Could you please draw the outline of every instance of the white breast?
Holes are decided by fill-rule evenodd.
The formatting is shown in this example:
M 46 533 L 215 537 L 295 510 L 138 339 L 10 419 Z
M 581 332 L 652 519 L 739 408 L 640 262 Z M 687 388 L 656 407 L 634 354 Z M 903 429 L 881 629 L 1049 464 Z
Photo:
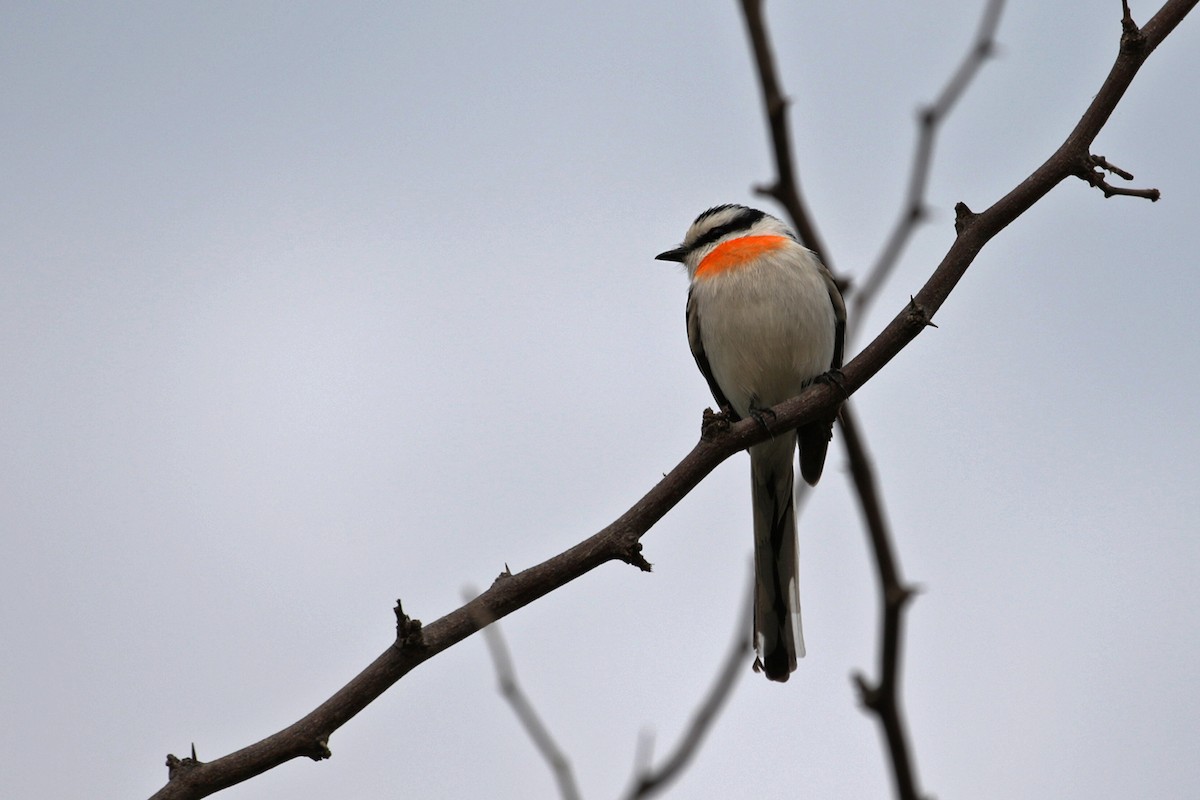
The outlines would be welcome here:
M 745 417 L 751 408 L 766 408 L 799 393 L 810 380 L 830 369 L 834 351 L 835 314 L 825 283 L 812 256 L 806 248 L 796 245 L 760 257 L 757 263 L 695 279 L 692 291 L 699 315 L 700 336 L 714 378 L 738 414 Z

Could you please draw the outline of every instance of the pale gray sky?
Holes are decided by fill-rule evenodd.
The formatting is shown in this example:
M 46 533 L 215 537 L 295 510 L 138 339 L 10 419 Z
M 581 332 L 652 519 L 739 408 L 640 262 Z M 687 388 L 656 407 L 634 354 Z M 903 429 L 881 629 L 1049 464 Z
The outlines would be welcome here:
M 535 4 L 8 3 L 0 36 L 0 92 L 9 122 L 0 133 L 0 375 L 0 631 L 1 794 L 6 798 L 143 797 L 165 783 L 165 753 L 216 758 L 292 723 L 340 686 L 391 642 L 394 598 L 426 622 L 457 607 L 462 589 L 552 556 L 616 517 L 692 447 L 708 394 L 685 344 L 683 274 L 652 255 L 677 243 L 696 212 L 722 201 L 764 205 L 750 191 L 773 174 L 743 26 L 734 2 Z M 878 465 L 905 574 L 925 589 L 911 611 L 904 672 L 906 704 L 922 787 L 942 798 L 1200 796 L 1200 581 L 1196 335 L 1200 22 L 1189 18 L 1150 61 L 1094 148 L 1164 194 L 1156 205 L 1065 183 L 986 248 L 930 329 L 855 398 Z M 725 463 L 643 540 L 654 574 L 609 564 L 503 623 L 522 681 L 573 762 L 586 797 L 614 797 L 627 782 L 639 730 L 654 728 L 661 753 L 676 739 L 726 652 L 750 555 L 747 458 Z M 767 5 L 793 119 L 802 182 L 841 271 L 861 275 L 894 219 L 913 141 L 913 108 L 933 97 L 975 32 L 980 4 L 943 1 L 887 7 L 864 1 Z M 747 674 L 675 797 L 879 797 L 891 791 L 874 721 L 858 712 L 850 672 L 876 669 L 876 592 L 857 512 L 838 447 L 800 523 L 807 658 L 786 686 Z M 1116 53 L 1119 2 L 1009 3 L 1000 31 L 1001 47 L 944 131 L 929 197 L 935 211 L 862 330 L 872 336 L 922 284 L 951 240 L 954 202 L 982 209 L 1026 175 L 1062 140 L 1100 84 Z M 554 797 L 553 781 L 500 697 L 482 640 L 470 640 L 421 667 L 333 737 L 330 762 L 295 761 L 220 796 L 232 798 Z

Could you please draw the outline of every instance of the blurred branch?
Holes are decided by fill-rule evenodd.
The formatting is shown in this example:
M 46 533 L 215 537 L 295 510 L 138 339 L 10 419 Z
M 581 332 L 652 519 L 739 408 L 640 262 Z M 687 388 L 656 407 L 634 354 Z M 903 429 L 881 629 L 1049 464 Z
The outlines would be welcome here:
M 877 295 L 883 283 L 893 270 L 916 228 L 927 216 L 925 197 L 932 165 L 934 148 L 940 127 L 986 60 L 995 52 L 995 35 L 1005 0 L 988 0 L 974 42 L 934 103 L 921 109 L 918 115 L 918 135 L 911 167 L 904 205 L 875 263 L 853 293 L 846 336 L 848 346 L 855 339 L 867 310 Z
M 876 714 L 882 726 L 890 758 L 897 796 L 904 800 L 916 800 L 920 797 L 903 715 L 900 709 L 899 677 L 903 636 L 903 613 L 914 592 L 901 579 L 871 461 L 849 403 L 842 407 L 839 422 L 848 454 L 852 478 L 857 492 L 876 563 L 882 606 L 881 620 L 880 679 L 873 687 L 862 674 L 854 676 L 862 704 Z
M 745 593 L 746 599 L 736 619 L 734 638 L 721 669 L 676 748 L 657 770 L 650 768 L 652 737 L 646 734 L 639 742 L 633 784 L 625 797 L 632 800 L 652 797 L 665 789 L 691 761 L 744 670 L 751 651 L 750 627 L 745 623 L 752 615 L 753 573 Z M 551 768 L 559 787 L 560 795 L 566 800 L 577 800 L 580 796 L 569 761 L 539 717 L 532 704 L 517 682 L 515 668 L 498 625 L 486 619 L 480 619 L 483 634 L 491 655 L 501 691 L 538 750 Z M 468 590 L 465 597 L 468 601 L 478 593 Z
M 709 424 L 691 452 L 639 501 L 606 528 L 547 561 L 512 575 L 504 575 L 478 597 L 425 627 L 397 607 L 397 639 L 357 676 L 307 715 L 283 730 L 211 763 L 168 755 L 169 782 L 153 798 L 202 798 L 298 757 L 327 758 L 329 737 L 412 669 L 481 629 L 479 618 L 500 619 L 608 561 L 620 560 L 648 570 L 639 539 L 723 460 L 748 447 L 805 423 L 829 417 L 842 401 L 878 373 L 928 325 L 985 244 L 1090 158 L 1089 148 L 1145 61 L 1199 0 L 1168 0 L 1156 15 L 1140 30 L 1130 21 L 1123 34 L 1116 62 L 1073 131 L 1056 151 L 1025 180 L 986 210 L 976 214 L 961 203 L 957 206 L 957 238 L 920 291 L 861 353 L 845 366 L 840 387 L 820 382 L 772 409 L 773 416 L 765 426 L 752 418 L 732 425 Z
M 745 601 L 735 621 L 735 634 L 725 662 L 704 701 L 697 710 L 689 727 L 671 755 L 656 770 L 650 767 L 650 741 L 645 739 L 639 749 L 634 784 L 625 796 L 629 800 L 639 800 L 653 796 L 667 787 L 689 763 L 733 690 L 749 659 L 751 651 L 751 628 L 747 621 L 752 620 L 753 600 L 753 572 L 745 593 Z
M 519 686 L 511 657 L 498 625 L 483 617 L 479 621 L 483 625 L 482 633 L 492 658 L 501 694 L 508 702 L 537 749 L 550 767 L 558 785 L 561 797 L 565 800 L 579 800 L 580 795 L 569 760 L 557 745 L 549 731 L 541 720 L 531 702 Z M 466 590 L 464 598 L 468 602 L 478 594 L 472 590 Z

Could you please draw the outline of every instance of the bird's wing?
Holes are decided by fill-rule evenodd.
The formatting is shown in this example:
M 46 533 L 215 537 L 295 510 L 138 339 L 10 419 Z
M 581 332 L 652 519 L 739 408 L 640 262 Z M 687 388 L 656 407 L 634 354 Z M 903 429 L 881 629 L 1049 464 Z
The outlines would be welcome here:
M 699 312 L 693 291 L 689 289 L 686 311 L 686 321 L 688 338 L 691 351 L 702 374 L 706 380 L 720 411 L 730 415 L 733 419 L 737 419 L 738 415 L 734 410 L 715 379 L 704 348 L 700 329 Z
M 845 303 L 840 290 L 831 272 L 823 264 L 819 264 L 819 270 L 826 286 L 835 315 L 835 334 L 833 359 L 830 365 L 832 369 L 839 369 L 843 366 L 845 333 L 847 314 Z

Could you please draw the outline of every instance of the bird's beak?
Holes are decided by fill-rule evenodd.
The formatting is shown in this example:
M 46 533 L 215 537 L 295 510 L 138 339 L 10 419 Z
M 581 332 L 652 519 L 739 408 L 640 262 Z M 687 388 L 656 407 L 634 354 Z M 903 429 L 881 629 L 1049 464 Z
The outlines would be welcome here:
M 663 252 L 655 256 L 655 260 L 671 261 L 681 263 L 685 261 L 686 250 L 683 246 Z

